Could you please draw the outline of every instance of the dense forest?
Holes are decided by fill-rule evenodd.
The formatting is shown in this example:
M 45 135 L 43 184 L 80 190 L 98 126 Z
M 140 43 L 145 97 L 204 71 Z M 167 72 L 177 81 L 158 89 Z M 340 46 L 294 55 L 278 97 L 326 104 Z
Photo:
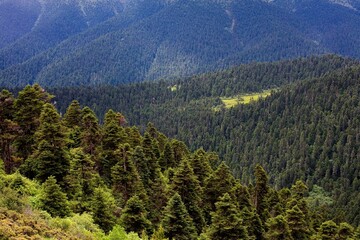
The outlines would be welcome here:
M 15 16 L 20 22 L 16 28 L 22 34 L 18 26 L 26 27 L 32 21 L 25 16 L 33 18 L 40 15 L 29 32 L 0 49 L 0 86 L 24 88 L 27 84 L 39 83 L 44 87 L 60 87 L 107 84 L 112 85 L 164 78 L 184 77 L 215 70 L 224 69 L 243 63 L 266 61 L 275 61 L 319 54 L 331 53 L 360 58 L 360 13 L 346 1 L 347 7 L 334 4 L 332 0 L 285 1 L 251 0 L 236 1 L 232 0 L 146 0 L 101 0 L 46 1 L 45 5 L 36 0 L 27 0 L 25 6 L 22 0 L 13 0 L 0 4 L 0 13 L 6 13 L 0 16 L 0 46 L 2 37 L 11 39 L 8 22 L 2 19 Z M 12 8 L 13 2 L 22 8 Z M 35 5 L 32 12 L 31 3 Z
M 261 165 L 256 164 L 252 170 L 254 177 L 253 184 L 244 184 L 241 179 L 234 177 L 230 169 L 216 154 L 200 148 L 192 151 L 181 141 L 166 137 L 150 122 L 143 133 L 129 123 L 122 113 L 107 110 L 101 125 L 92 109 L 85 107 L 81 108 L 79 102 L 74 99 L 62 117 L 52 103 L 53 96 L 36 84 L 24 88 L 14 97 L 7 89 L 0 92 L 0 151 L 1 157 L 0 186 L 0 238 L 5 239 L 152 239 L 319 239 L 360 239 L 360 229 L 338 219 L 331 219 L 319 201 L 331 201 L 318 186 L 311 193 L 303 181 L 298 180 L 288 188 L 279 188 L 270 184 L 271 179 Z M 351 78 L 342 85 L 350 86 Z M 300 86 L 306 87 L 307 81 Z
M 333 200 L 326 207 L 329 215 L 359 225 L 359 165 L 357 160 L 358 144 L 358 110 L 356 89 L 358 89 L 358 62 L 330 55 L 321 57 L 314 57 L 274 63 L 255 63 L 237 67 L 224 71 L 195 76 L 191 78 L 175 80 L 171 82 L 142 83 L 112 87 L 104 86 L 94 88 L 88 87 L 50 89 L 54 94 L 57 107 L 63 115 L 72 99 L 91 107 L 102 120 L 107 106 L 122 113 L 130 123 L 139 126 L 140 132 L 144 131 L 148 122 L 153 122 L 162 133 L 185 142 L 192 151 L 202 147 L 207 151 L 216 152 L 230 167 L 235 176 L 247 184 L 254 181 L 252 171 L 257 163 L 261 164 L 271 176 L 270 181 L 276 188 L 289 187 L 299 179 L 303 180 L 315 192 L 320 185 L 324 194 Z M 227 109 L 220 98 L 235 96 L 242 93 L 259 91 L 263 89 L 274 89 L 272 96 L 260 101 L 247 105 L 241 105 Z

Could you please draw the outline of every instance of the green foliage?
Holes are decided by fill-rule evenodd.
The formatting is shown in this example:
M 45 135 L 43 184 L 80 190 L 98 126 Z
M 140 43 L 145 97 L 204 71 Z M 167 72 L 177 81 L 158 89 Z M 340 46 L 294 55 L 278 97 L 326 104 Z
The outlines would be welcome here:
M 161 224 L 164 228 L 165 232 L 165 236 L 170 239 L 187 240 L 192 239 L 196 239 L 196 229 L 192 220 L 184 204 L 181 199 L 180 195 L 177 193 L 175 193 L 168 203 L 163 213 L 164 217 Z
M 330 221 L 327 221 L 321 224 L 319 231 L 319 235 L 321 239 L 326 240 L 335 239 L 336 235 L 338 231 L 338 227 L 335 222 L 334 223 L 331 219 Z
M 223 239 L 235 240 L 240 239 L 248 239 L 248 234 L 246 228 L 243 223 L 243 219 L 242 219 L 239 211 L 228 193 L 219 199 L 219 200 L 216 204 L 216 211 L 212 213 L 212 222 L 209 228 L 209 235 L 210 239 L 218 240 Z
M 108 190 L 104 188 L 95 188 L 93 198 L 91 202 L 91 210 L 93 214 L 94 223 L 98 225 L 105 233 L 107 233 L 112 229 L 115 224 L 114 209 L 115 211 L 115 202 L 114 198 Z
M 40 198 L 40 207 L 44 210 L 51 214 L 51 216 L 55 216 L 64 217 L 69 215 L 70 214 L 70 210 L 68 201 L 65 193 L 63 193 L 60 187 L 57 183 L 55 177 L 51 176 L 43 183 L 42 188 L 42 192 Z
M 266 223 L 267 229 L 268 229 L 266 233 L 265 234 L 265 238 L 270 240 L 283 239 L 287 239 L 291 240 L 293 239 L 290 232 L 288 224 L 286 220 L 283 215 L 279 215 L 273 218 L 269 218 Z
M 136 195 L 135 195 L 128 200 L 122 213 L 120 220 L 121 220 L 121 224 L 127 232 L 134 232 L 140 235 L 144 230 L 148 232 L 149 233 L 151 233 L 151 223 L 147 218 L 147 212 L 144 205 L 143 201 Z

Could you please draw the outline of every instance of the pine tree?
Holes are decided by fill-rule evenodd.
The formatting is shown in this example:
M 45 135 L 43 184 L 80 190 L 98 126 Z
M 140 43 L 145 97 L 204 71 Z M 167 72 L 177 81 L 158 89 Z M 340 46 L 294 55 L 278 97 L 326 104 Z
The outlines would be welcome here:
M 283 215 L 279 215 L 273 218 L 269 218 L 266 223 L 267 229 L 268 229 L 266 233 L 265 234 L 265 239 L 271 240 L 275 240 L 282 239 L 291 240 L 293 239 L 290 233 L 290 232 L 287 221 L 286 220 Z
M 165 236 L 170 239 L 183 240 L 187 240 L 196 239 L 196 230 L 192 220 L 188 213 L 184 204 L 181 199 L 180 195 L 176 192 L 173 197 L 169 200 L 167 205 L 163 213 L 164 217 L 161 224 L 164 228 L 165 232 Z
M 209 235 L 210 239 L 217 240 L 227 239 L 229 240 L 248 239 L 248 234 L 246 228 L 243 223 L 240 213 L 227 192 L 216 204 L 216 211 L 212 213 L 212 222 L 209 228 Z
M 193 155 L 190 162 L 193 169 L 194 173 L 197 177 L 201 186 L 203 187 L 205 183 L 205 179 L 207 179 L 213 172 L 208 159 L 206 155 L 206 152 L 201 148 L 202 149 L 198 149 Z
M 162 226 L 161 224 L 158 228 L 153 234 L 150 240 L 167 240 L 167 238 L 165 236 L 165 232 L 163 227 Z
M 44 104 L 50 102 L 52 97 L 47 92 L 38 85 L 36 84 L 32 86 L 26 86 L 23 90 L 19 92 L 14 104 L 15 112 L 15 122 L 19 124 L 22 134 L 16 138 L 15 144 L 17 147 L 17 154 L 25 161 L 32 153 L 33 146 L 35 142 L 34 134 L 37 129 L 39 125 L 39 118 Z
M 16 164 L 14 160 L 12 144 L 13 142 L 20 133 L 20 128 L 18 124 L 14 120 L 14 102 L 15 100 L 13 96 L 10 92 L 6 90 L 2 90 L 0 93 L 0 159 L 3 159 L 5 171 L 7 174 L 11 173 L 14 169 Z
M 77 100 L 73 100 L 69 106 L 68 107 L 65 113 L 63 118 L 64 126 L 68 127 L 69 128 L 73 128 L 76 126 L 80 126 L 81 124 L 81 117 L 82 111 L 79 103 Z
M 106 188 L 102 187 L 103 188 L 95 188 L 94 193 L 91 206 L 92 206 L 91 210 L 93 215 L 94 223 L 99 225 L 101 229 L 105 231 L 105 233 L 108 233 L 112 229 L 115 224 L 115 218 L 113 213 L 115 209 L 115 201 L 113 197 L 110 192 Z
M 51 176 L 43 183 L 42 188 L 42 193 L 40 198 L 41 208 L 49 213 L 54 217 L 58 216 L 60 217 L 64 217 L 69 215 L 70 213 L 69 204 L 65 193 L 63 193 L 60 187 L 56 182 L 56 181 L 55 177 Z
M 131 232 L 131 231 L 136 233 L 140 236 L 143 230 L 145 230 L 149 235 L 151 232 L 151 223 L 147 218 L 147 213 L 144 206 L 143 201 L 138 197 L 140 196 L 135 195 L 128 200 L 123 211 L 120 219 L 122 224 L 121 225 L 125 228 L 126 232 Z
M 356 239 L 358 238 L 353 238 L 354 236 L 354 228 L 349 224 L 345 222 L 341 222 L 343 223 L 340 223 L 338 230 L 337 238 L 335 239 L 342 240 L 352 239 Z
M 84 107 L 82 110 L 81 125 L 81 146 L 84 150 L 84 152 L 91 155 L 92 157 L 95 156 L 96 151 L 96 147 L 98 146 L 101 141 L 101 135 L 100 128 L 98 122 L 98 120 L 94 112 L 88 107 Z
M 334 221 L 330 220 L 329 221 L 323 222 L 320 227 L 319 231 L 319 235 L 322 240 L 328 240 L 335 239 L 336 235 L 338 231 L 338 227 Z
M 174 154 L 173 149 L 171 145 L 171 142 L 167 142 L 165 145 L 163 154 L 159 160 L 159 164 L 161 168 L 162 171 L 164 171 L 170 167 L 175 167 L 175 165 Z
M 267 175 L 265 171 L 260 165 L 256 165 L 255 170 L 255 177 L 256 181 L 255 190 L 255 207 L 263 223 L 267 220 L 269 214 L 268 212 L 268 208 L 267 195 L 269 192 L 268 179 Z
M 90 156 L 90 155 L 84 153 L 82 148 L 75 148 L 70 150 L 70 157 L 71 161 L 69 174 L 66 176 L 65 180 L 66 184 L 65 187 L 70 200 L 73 201 L 75 211 L 80 213 L 90 210 L 90 202 L 95 190 L 97 180 L 100 178 L 94 167 L 94 163 Z
M 290 209 L 289 208 L 286 212 L 286 219 L 290 230 L 291 236 L 295 239 L 308 239 L 310 234 L 310 231 L 305 216 L 296 204 L 295 206 Z
M 222 197 L 225 193 L 229 193 L 234 186 L 236 182 L 228 166 L 223 162 L 222 162 L 214 173 L 210 177 L 205 180 L 204 195 L 203 199 L 205 207 L 205 216 L 207 221 L 211 220 L 210 219 L 210 212 L 215 211 L 215 204 L 221 196 Z
M 131 160 L 130 145 L 126 144 L 120 146 L 118 150 L 114 153 L 117 159 L 117 163 L 111 168 L 112 184 L 113 190 L 120 200 L 121 197 L 121 206 L 132 196 L 136 195 L 142 196 L 142 200 L 146 194 L 145 190 L 133 161 Z
M 202 229 L 205 224 L 204 218 L 202 212 L 200 208 L 201 204 L 201 196 L 202 190 L 199 184 L 199 182 L 194 174 L 193 170 L 189 164 L 188 159 L 184 158 L 181 163 L 174 176 L 172 186 L 172 190 L 178 193 L 182 196 L 182 200 L 186 207 L 197 229 L 197 232 L 200 233 Z
M 43 182 L 50 176 L 54 176 L 59 184 L 62 184 L 64 178 L 69 171 L 70 165 L 68 154 L 65 148 L 67 140 L 63 126 L 61 125 L 60 116 L 52 104 L 47 103 L 43 107 L 40 118 L 40 124 L 35 134 L 36 140 L 36 149 L 34 153 L 28 161 L 33 170 L 36 174 L 36 178 Z

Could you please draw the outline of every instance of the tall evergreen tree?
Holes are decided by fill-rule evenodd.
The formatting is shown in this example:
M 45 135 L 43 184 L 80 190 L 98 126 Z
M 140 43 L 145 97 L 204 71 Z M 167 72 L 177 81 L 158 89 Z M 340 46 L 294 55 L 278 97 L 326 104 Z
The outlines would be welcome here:
M 162 221 L 162 225 L 165 231 L 165 236 L 171 240 L 173 239 L 180 240 L 187 240 L 196 239 L 196 230 L 192 220 L 188 213 L 184 204 L 181 199 L 180 195 L 176 192 L 170 200 L 169 200 L 167 205 L 163 213 L 164 217 Z
M 60 187 L 57 183 L 55 177 L 51 176 L 43 183 L 42 187 L 42 191 L 40 199 L 41 208 L 49 213 L 54 217 L 58 216 L 60 217 L 64 217 L 69 215 L 70 213 L 69 204 L 65 193 L 63 193 Z
M 193 170 L 190 165 L 188 160 L 185 157 L 181 162 L 179 167 L 175 173 L 172 184 L 172 190 L 178 193 L 182 196 L 182 200 L 186 207 L 197 229 L 198 234 L 200 234 L 202 229 L 205 224 L 203 214 L 200 208 L 201 204 L 201 198 L 202 190 L 200 186 L 199 182 L 194 174 Z
M 36 174 L 36 178 L 43 182 L 50 176 L 54 176 L 60 185 L 63 181 L 63 179 L 69 171 L 70 165 L 68 154 L 65 148 L 67 141 L 64 129 L 60 120 L 60 116 L 52 104 L 47 103 L 43 107 L 40 118 L 40 124 L 35 134 L 36 140 L 36 149 L 34 153 L 28 161 L 33 170 Z
M 2 90 L 0 93 L 0 158 L 2 158 L 4 162 L 5 172 L 7 173 L 11 173 L 15 167 L 16 164 L 14 160 L 12 144 L 13 142 L 20 133 L 20 128 L 18 124 L 14 120 L 14 102 L 15 100 L 13 96 L 10 92 L 6 90 Z
M 121 200 L 121 205 L 125 204 L 128 199 L 132 196 L 137 195 L 141 196 L 144 200 L 146 194 L 144 187 L 141 181 L 140 177 L 134 164 L 131 159 L 130 144 L 120 145 L 119 149 L 114 153 L 117 159 L 117 163 L 112 167 L 111 171 L 113 191 Z
M 206 215 L 205 216 L 207 221 L 211 220 L 210 219 L 210 212 L 215 211 L 215 204 L 221 196 L 222 197 L 225 193 L 229 193 L 234 186 L 236 182 L 228 166 L 223 162 L 222 162 L 213 174 L 205 180 L 204 194 L 203 201 L 204 199 L 205 211 Z
M 209 233 L 210 239 L 218 240 L 225 239 L 233 240 L 242 239 L 248 239 L 248 235 L 247 231 L 240 214 L 236 206 L 228 193 L 219 199 L 219 200 L 216 204 L 216 211 L 212 213 L 212 222 L 209 228 Z
M 39 118 L 44 104 L 50 102 L 52 96 L 49 94 L 42 88 L 36 84 L 32 86 L 28 85 L 23 90 L 19 92 L 14 104 L 15 112 L 15 120 L 19 125 L 23 134 L 16 138 L 17 154 L 24 160 L 28 158 L 32 153 L 33 146 L 35 142 L 34 134 L 37 129 L 39 125 Z
M 255 190 L 255 198 L 254 196 L 255 202 L 255 207 L 263 223 L 265 223 L 267 219 L 269 214 L 268 212 L 268 208 L 267 195 L 269 191 L 268 179 L 267 175 L 265 171 L 260 165 L 256 165 L 255 170 L 255 177 L 256 181 Z
M 289 228 L 291 235 L 294 239 L 309 239 L 310 233 L 309 227 L 304 214 L 302 212 L 296 204 L 295 206 L 290 209 L 289 208 L 286 212 L 286 218 Z
M 209 160 L 203 148 L 199 149 L 193 154 L 190 162 L 193 169 L 194 173 L 197 177 L 201 186 L 203 187 L 205 183 L 205 179 L 207 179 L 213 172 L 209 162 Z
M 96 150 L 96 148 L 99 144 L 101 140 L 101 133 L 97 118 L 94 112 L 88 107 L 84 107 L 82 110 L 81 127 L 81 146 L 84 150 L 84 152 L 89 154 L 93 156 L 95 156 Z
M 283 215 L 279 215 L 273 218 L 269 218 L 266 223 L 267 228 L 267 232 L 263 235 L 265 235 L 265 239 L 272 240 L 284 239 L 289 240 L 293 240 L 293 237 L 292 237 L 286 220 Z
M 109 190 L 108 190 L 104 187 L 100 187 L 102 188 L 97 188 L 95 189 L 91 205 L 92 207 L 91 209 L 94 221 L 94 223 L 98 224 L 102 230 L 104 230 L 106 234 L 107 233 L 114 227 L 115 223 L 115 218 L 114 214 L 115 208 L 115 201 L 112 195 Z
M 133 195 L 127 202 L 123 211 L 120 219 L 122 224 L 121 224 L 127 232 L 131 232 L 131 231 L 136 233 L 140 236 L 143 231 L 146 231 L 149 235 L 151 232 L 151 222 L 148 220 L 146 211 L 142 200 L 137 195 Z

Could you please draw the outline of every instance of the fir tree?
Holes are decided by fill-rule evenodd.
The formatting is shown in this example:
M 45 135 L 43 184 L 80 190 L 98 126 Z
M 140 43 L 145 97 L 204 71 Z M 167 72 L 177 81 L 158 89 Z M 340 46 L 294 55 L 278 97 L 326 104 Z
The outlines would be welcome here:
M 178 193 L 182 196 L 182 200 L 186 207 L 197 229 L 197 232 L 200 233 L 202 229 L 205 224 L 204 218 L 202 212 L 200 208 L 201 204 L 201 196 L 202 190 L 199 184 L 199 182 L 194 174 L 193 170 L 189 164 L 188 159 L 184 158 L 181 163 L 174 176 L 172 186 L 172 190 Z
M 91 203 L 92 208 L 91 209 L 93 215 L 94 223 L 98 224 L 102 230 L 103 230 L 107 233 L 111 230 L 115 224 L 115 218 L 113 213 L 115 209 L 115 201 L 113 197 L 109 191 L 103 187 L 104 188 L 96 188 L 94 191 L 93 199 L 92 199 Z
M 13 96 L 10 92 L 6 90 L 2 90 L 0 93 L 0 158 L 2 158 L 4 162 L 5 172 L 9 174 L 12 172 L 15 167 L 15 163 L 13 153 L 12 143 L 20 133 L 20 128 L 18 124 L 14 120 L 14 100 L 15 100 Z
M 255 207 L 263 223 L 267 220 L 269 214 L 268 211 L 267 193 L 269 192 L 268 179 L 267 175 L 265 171 L 260 165 L 256 165 L 255 170 L 255 177 L 256 181 L 255 190 Z
M 100 128 L 98 122 L 98 120 L 95 114 L 90 108 L 86 107 L 85 106 L 82 110 L 81 125 L 81 146 L 84 150 L 84 152 L 93 156 L 95 156 L 96 151 L 96 147 L 98 146 L 101 141 L 101 137 Z
M 163 213 L 164 217 L 162 221 L 162 225 L 165 231 L 165 236 L 170 239 L 183 240 L 187 240 L 196 239 L 196 230 L 192 220 L 188 213 L 184 204 L 183 203 L 179 194 L 175 193 L 173 197 L 169 200 L 167 205 Z
M 203 187 L 205 183 L 205 179 L 207 179 L 213 172 L 208 159 L 206 155 L 206 152 L 201 148 L 202 149 L 198 149 L 193 155 L 190 162 L 193 169 L 194 173 L 197 177 L 201 186 Z
M 291 236 L 295 239 L 308 239 L 310 234 L 310 231 L 304 215 L 297 205 L 286 211 L 286 219 L 290 230 Z
M 32 153 L 32 149 L 35 143 L 34 133 L 37 129 L 39 125 L 39 118 L 44 104 L 50 102 L 52 96 L 47 93 L 38 85 L 36 84 L 32 86 L 26 86 L 23 90 L 19 92 L 14 104 L 15 112 L 15 120 L 19 125 L 21 129 L 22 134 L 18 137 L 17 136 L 15 144 L 17 147 L 17 154 L 25 161 Z
M 358 238 L 353 238 L 354 236 L 354 228 L 349 224 L 345 222 L 341 222 L 338 229 L 337 239 L 339 240 L 356 239 Z
M 56 181 L 55 177 L 51 176 L 43 183 L 42 188 L 42 193 L 40 198 L 41 208 L 49 213 L 54 217 L 58 216 L 60 217 L 64 217 L 69 215 L 70 213 L 69 204 L 65 193 L 63 193 L 60 187 L 56 182 Z
M 204 195 L 203 199 L 205 205 L 206 217 L 209 222 L 210 218 L 210 212 L 215 211 L 215 204 L 221 196 L 222 197 L 225 193 L 229 193 L 234 186 L 236 182 L 228 166 L 223 162 L 219 166 L 210 177 L 205 180 Z
M 144 206 L 143 201 L 138 197 L 140 196 L 135 195 L 128 200 L 123 211 L 120 219 L 122 224 L 121 225 L 125 228 L 126 232 L 131 232 L 131 231 L 136 233 L 140 236 L 143 230 L 145 230 L 149 235 L 151 232 L 151 223 L 147 218 L 147 213 Z
M 53 105 L 49 103 L 45 104 L 41 113 L 39 127 L 35 134 L 36 140 L 36 149 L 34 153 L 28 161 L 33 168 L 32 170 L 36 173 L 36 178 L 43 182 L 50 176 L 54 176 L 60 185 L 69 170 L 70 166 L 68 155 L 65 148 L 67 140 L 63 126 L 61 125 L 60 116 Z
M 117 159 L 117 163 L 112 167 L 111 171 L 112 181 L 112 185 L 114 193 L 121 199 L 122 205 L 132 196 L 136 194 L 140 196 L 144 199 L 146 194 L 142 183 L 139 175 L 136 168 L 131 159 L 130 146 L 129 144 L 125 144 L 120 146 L 118 150 L 114 153 Z
M 289 240 L 293 240 L 286 220 L 283 215 L 279 215 L 273 218 L 269 218 L 266 223 L 267 231 L 265 234 L 265 239 L 272 240 L 284 239 Z
M 323 240 L 328 240 L 335 239 L 336 235 L 338 231 L 338 227 L 334 221 L 330 220 L 329 221 L 323 222 L 320 227 L 319 232 L 319 237 Z
M 219 200 L 216 204 L 216 211 L 212 213 L 212 222 L 209 228 L 209 235 L 210 239 L 217 240 L 226 239 L 231 240 L 244 239 L 248 239 L 248 234 L 246 228 L 243 223 L 240 213 L 227 192 Z

